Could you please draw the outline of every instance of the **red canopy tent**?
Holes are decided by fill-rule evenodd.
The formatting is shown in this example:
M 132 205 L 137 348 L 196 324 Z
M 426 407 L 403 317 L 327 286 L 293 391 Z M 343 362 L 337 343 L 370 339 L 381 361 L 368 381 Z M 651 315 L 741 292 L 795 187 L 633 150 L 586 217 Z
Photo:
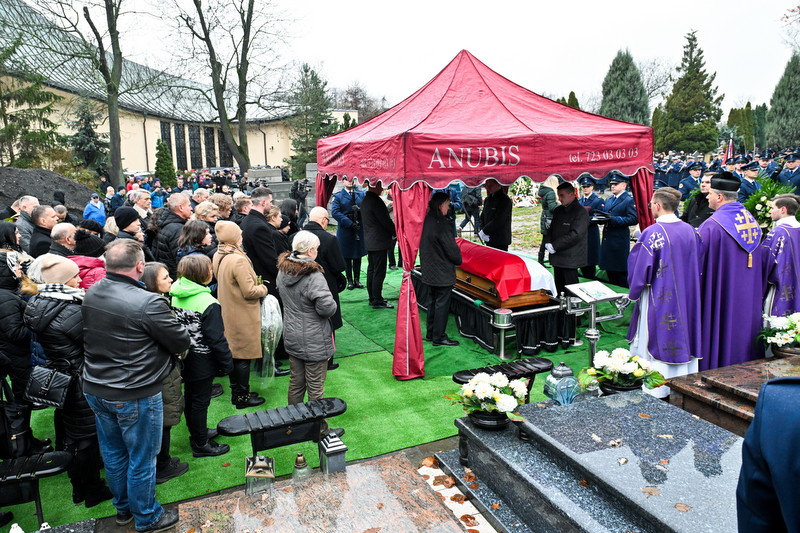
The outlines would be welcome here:
M 631 177 L 633 195 L 638 206 L 647 206 L 652 192 L 652 129 L 583 112 L 557 103 L 517 85 L 490 69 L 466 50 L 462 50 L 438 75 L 404 101 L 369 121 L 336 135 L 318 140 L 317 205 L 327 205 L 338 178 L 346 176 L 391 187 L 398 240 L 405 266 L 398 305 L 393 371 L 397 379 L 411 379 L 424 376 L 424 358 L 416 299 L 410 278 L 410 271 L 415 264 L 430 188 L 443 188 L 456 179 L 473 187 L 492 177 L 505 186 L 524 175 L 541 182 L 555 172 L 570 180 L 587 171 L 600 178 L 613 169 Z M 638 209 L 641 229 L 653 223 L 649 209 Z

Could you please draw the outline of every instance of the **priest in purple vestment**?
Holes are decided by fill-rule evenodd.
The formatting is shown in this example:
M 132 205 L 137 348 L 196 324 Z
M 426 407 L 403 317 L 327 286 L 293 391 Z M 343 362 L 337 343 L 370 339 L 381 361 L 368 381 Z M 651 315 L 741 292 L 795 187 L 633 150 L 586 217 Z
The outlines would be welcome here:
M 764 313 L 775 316 L 785 316 L 800 311 L 800 258 L 800 222 L 796 217 L 800 204 L 800 196 L 789 194 L 775 196 L 770 213 L 775 225 L 762 244 L 770 249 L 775 257 L 776 264 L 771 286 L 765 304 Z
M 760 246 L 761 230 L 757 221 L 737 199 L 740 180 L 727 171 L 712 178 L 708 197 L 709 205 L 716 212 L 698 228 L 703 244 L 703 254 L 701 262 L 701 305 L 703 320 L 701 371 L 755 360 L 764 356 L 763 345 L 755 340 L 762 326 L 761 312 L 769 276 L 774 266 L 774 259 L 769 248 Z
M 636 301 L 627 338 L 631 343 L 631 353 L 647 359 L 666 379 L 698 372 L 698 358 L 701 352 L 700 275 L 699 271 L 702 246 L 699 236 L 692 226 L 678 219 L 675 213 L 680 202 L 681 194 L 675 188 L 663 187 L 654 192 L 650 205 L 656 222 L 644 230 L 631 251 L 628 260 L 629 297 Z M 657 397 L 667 397 L 670 388 L 663 386 L 645 391 Z

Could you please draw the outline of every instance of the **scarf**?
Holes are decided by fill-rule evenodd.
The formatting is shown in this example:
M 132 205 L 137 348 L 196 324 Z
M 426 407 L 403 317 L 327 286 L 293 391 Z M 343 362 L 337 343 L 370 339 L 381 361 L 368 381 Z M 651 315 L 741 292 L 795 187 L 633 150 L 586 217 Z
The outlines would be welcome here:
M 55 299 L 82 302 L 85 295 L 85 290 L 78 288 L 74 288 L 63 284 L 55 283 L 45 283 L 36 285 L 40 295 Z

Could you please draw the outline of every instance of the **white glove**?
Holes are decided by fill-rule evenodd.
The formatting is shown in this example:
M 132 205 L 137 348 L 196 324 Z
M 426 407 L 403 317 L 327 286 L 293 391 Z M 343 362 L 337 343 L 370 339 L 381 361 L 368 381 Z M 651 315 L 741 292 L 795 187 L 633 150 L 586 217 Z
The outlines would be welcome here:
M 489 242 L 490 241 L 490 237 L 482 230 L 480 230 L 479 233 L 480 238 L 485 242 Z
M 554 248 L 551 243 L 546 243 L 545 246 L 546 251 L 551 254 L 555 254 L 556 252 Z

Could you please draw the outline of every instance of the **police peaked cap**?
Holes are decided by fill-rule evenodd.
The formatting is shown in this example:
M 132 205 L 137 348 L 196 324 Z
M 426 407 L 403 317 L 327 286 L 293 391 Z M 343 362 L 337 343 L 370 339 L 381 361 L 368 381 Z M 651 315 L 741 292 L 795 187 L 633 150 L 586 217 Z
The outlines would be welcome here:
M 739 156 L 735 159 L 735 163 L 745 163 L 749 162 L 749 159 L 745 156 Z
M 729 158 L 725 160 L 725 164 L 728 165 L 732 165 L 736 163 L 736 159 L 734 158 Z
M 597 180 L 590 176 L 583 176 L 578 179 L 579 184 L 583 187 L 590 186 L 595 187 L 597 184 Z
M 692 170 L 703 170 L 703 166 L 701 162 L 696 162 L 689 165 L 688 165 L 687 169 L 691 171 Z
M 610 184 L 624 182 L 628 182 L 628 177 L 624 175 L 618 171 L 611 171 L 607 176 L 607 182 Z
M 761 167 L 760 166 L 756 161 L 752 161 L 741 167 L 741 170 L 757 170 Z
M 738 191 L 741 185 L 741 181 L 739 179 L 729 172 L 725 171 L 711 178 L 710 187 L 715 190 L 733 192 Z
M 785 161 L 795 161 L 799 159 L 800 159 L 800 155 L 796 153 L 790 153 L 785 157 Z
M 773 153 L 769 150 L 765 150 L 761 152 L 760 157 L 762 159 L 773 159 Z

